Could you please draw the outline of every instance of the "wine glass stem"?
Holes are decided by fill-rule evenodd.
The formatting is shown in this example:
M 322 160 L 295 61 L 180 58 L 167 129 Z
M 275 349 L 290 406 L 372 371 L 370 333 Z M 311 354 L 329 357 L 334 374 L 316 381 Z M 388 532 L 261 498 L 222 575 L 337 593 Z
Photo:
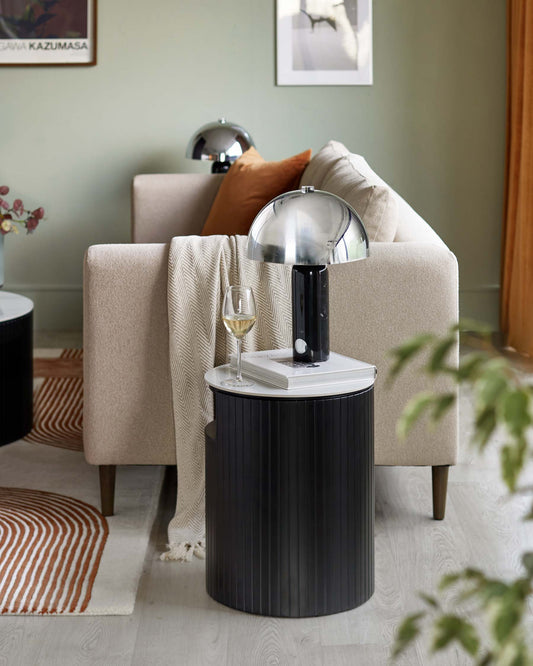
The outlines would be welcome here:
M 241 368 L 241 349 L 242 339 L 238 338 L 240 339 L 237 339 L 237 372 L 236 377 L 237 381 L 241 381 L 242 379 Z

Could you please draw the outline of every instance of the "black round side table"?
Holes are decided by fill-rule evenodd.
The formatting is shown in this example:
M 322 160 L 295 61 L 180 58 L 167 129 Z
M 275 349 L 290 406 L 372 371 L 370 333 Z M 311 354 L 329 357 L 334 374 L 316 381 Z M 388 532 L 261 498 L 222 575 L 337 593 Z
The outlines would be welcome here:
M 206 379 L 214 393 L 216 419 L 206 427 L 206 581 L 208 594 L 220 603 L 246 612 L 279 617 L 300 617 L 326 615 L 355 608 L 370 598 L 374 590 L 374 506 L 373 381 L 342 384 L 315 389 L 283 390 L 257 383 L 253 387 L 238 389 L 222 387 L 222 381 L 231 375 L 227 365 L 207 372 Z
M 33 371 L 33 330 L 32 326 L 33 314 L 33 302 L 24 296 L 0 290 L 0 446 L 17 440 L 25 436 L 32 429 Z

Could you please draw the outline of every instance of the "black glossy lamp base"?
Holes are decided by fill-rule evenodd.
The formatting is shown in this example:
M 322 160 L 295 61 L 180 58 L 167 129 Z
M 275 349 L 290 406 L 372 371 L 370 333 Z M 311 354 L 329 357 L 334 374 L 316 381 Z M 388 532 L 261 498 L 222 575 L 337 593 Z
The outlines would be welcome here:
M 294 265 L 292 271 L 292 296 L 293 360 L 308 363 L 327 361 L 329 357 L 329 283 L 327 266 L 309 265 Z

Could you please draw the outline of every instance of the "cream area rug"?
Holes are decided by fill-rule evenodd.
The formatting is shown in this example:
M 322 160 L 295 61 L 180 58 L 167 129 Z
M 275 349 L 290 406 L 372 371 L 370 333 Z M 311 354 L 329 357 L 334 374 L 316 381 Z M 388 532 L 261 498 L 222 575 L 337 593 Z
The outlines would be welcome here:
M 163 467 L 127 466 L 117 468 L 115 515 L 104 519 L 100 512 L 98 469 L 85 462 L 82 451 L 82 408 L 81 352 L 77 350 L 38 350 L 35 368 L 42 376 L 35 379 L 34 410 L 34 428 L 26 439 L 0 447 L 0 614 L 33 615 L 124 615 L 132 613 L 147 546 L 158 503 L 163 477 Z

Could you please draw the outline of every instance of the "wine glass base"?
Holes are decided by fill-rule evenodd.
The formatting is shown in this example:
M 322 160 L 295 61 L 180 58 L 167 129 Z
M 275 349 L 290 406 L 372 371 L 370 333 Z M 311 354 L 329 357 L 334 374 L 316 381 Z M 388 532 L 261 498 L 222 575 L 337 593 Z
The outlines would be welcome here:
M 244 378 L 241 379 L 233 378 L 232 379 L 228 379 L 221 382 L 221 385 L 230 387 L 237 388 L 249 387 L 254 386 L 254 382 Z

